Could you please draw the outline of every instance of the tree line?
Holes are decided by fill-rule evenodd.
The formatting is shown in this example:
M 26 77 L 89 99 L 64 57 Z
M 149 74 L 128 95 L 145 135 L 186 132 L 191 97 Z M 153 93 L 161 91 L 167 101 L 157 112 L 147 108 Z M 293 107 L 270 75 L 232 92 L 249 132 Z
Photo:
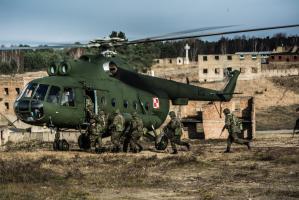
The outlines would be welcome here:
M 189 56 L 192 61 L 197 61 L 198 54 L 232 54 L 237 52 L 271 51 L 278 46 L 286 46 L 291 47 L 297 45 L 299 46 L 299 41 L 298 36 L 287 36 L 284 34 L 280 33 L 271 37 L 261 38 L 239 36 L 232 38 L 223 37 L 216 41 L 206 41 L 199 39 L 193 39 L 177 41 L 151 43 L 125 46 L 117 48 L 118 55 L 124 59 L 138 71 L 145 71 L 152 65 L 155 58 L 167 58 L 184 57 L 185 53 L 184 46 L 188 43 L 190 47 Z M 53 63 L 58 63 L 66 59 L 70 59 L 72 57 L 67 50 L 50 50 L 23 50 L 20 57 L 12 57 L 12 59 L 2 59 L 3 53 L 0 52 L 0 74 L 9 74 L 33 71 L 45 70 Z M 110 37 L 120 37 L 126 39 L 125 33 L 113 31 L 110 35 Z M 93 49 L 86 49 L 84 53 L 98 53 Z M 22 63 L 18 61 L 22 59 Z

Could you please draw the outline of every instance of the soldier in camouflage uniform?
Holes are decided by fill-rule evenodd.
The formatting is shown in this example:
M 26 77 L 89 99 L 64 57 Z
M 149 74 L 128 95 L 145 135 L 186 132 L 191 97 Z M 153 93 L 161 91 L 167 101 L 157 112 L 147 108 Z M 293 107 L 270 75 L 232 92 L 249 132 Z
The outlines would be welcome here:
M 143 149 L 142 145 L 138 142 L 141 137 L 142 137 L 143 133 L 143 123 L 142 119 L 138 116 L 137 112 L 134 112 L 132 115 L 132 119 L 129 126 L 129 130 L 126 137 L 129 142 L 130 146 L 130 149 L 135 153 L 142 151 Z M 127 141 L 124 145 L 124 150 L 127 150 Z M 137 148 L 138 146 L 138 150 Z
M 94 143 L 95 150 L 100 152 L 102 149 L 102 136 L 104 132 L 105 132 L 107 127 L 106 124 L 107 124 L 106 117 L 104 111 L 100 110 L 98 115 L 96 115 L 95 120 L 95 124 L 93 132 L 94 136 Z
M 190 146 L 189 143 L 181 141 L 182 129 L 182 125 L 180 121 L 176 116 L 175 112 L 174 111 L 170 111 L 172 112 L 169 112 L 169 117 L 170 115 L 171 120 L 167 125 L 165 129 L 166 129 L 166 135 L 170 141 L 173 150 L 172 154 L 177 154 L 176 144 L 183 146 L 186 146 L 188 150 L 190 150 Z
M 226 153 L 230 152 L 232 142 L 233 143 L 241 144 L 243 145 L 247 145 L 248 149 L 251 149 L 250 145 L 250 141 L 248 140 L 240 139 L 237 134 L 241 132 L 241 128 L 239 125 L 237 117 L 232 114 L 228 108 L 226 108 L 222 111 L 225 115 L 225 124 L 222 130 L 222 133 L 226 128 L 228 131 L 229 135 L 227 139 L 227 148 L 225 152 Z
M 121 148 L 121 137 L 124 130 L 124 125 L 125 121 L 124 118 L 120 112 L 119 109 L 115 109 L 117 110 L 114 113 L 114 115 L 111 123 L 109 127 L 109 129 L 111 133 L 111 142 L 113 143 L 113 147 L 112 151 L 117 152 L 119 152 Z

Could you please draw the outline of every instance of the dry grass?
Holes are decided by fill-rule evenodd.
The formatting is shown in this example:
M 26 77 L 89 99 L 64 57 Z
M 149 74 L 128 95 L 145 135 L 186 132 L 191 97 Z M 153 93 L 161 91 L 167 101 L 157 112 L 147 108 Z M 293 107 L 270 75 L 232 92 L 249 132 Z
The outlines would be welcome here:
M 204 199 L 208 200 L 215 199 L 292 199 L 299 198 L 299 153 L 298 138 L 291 138 L 284 135 L 279 136 L 259 138 L 254 142 L 253 150 L 249 153 L 244 146 L 233 145 L 234 153 L 228 154 L 221 153 L 225 148 L 225 141 L 220 140 L 200 142 L 196 141 L 192 142 L 192 152 L 181 152 L 177 155 L 147 151 L 140 154 L 117 154 L 107 153 L 101 154 L 87 153 L 78 151 L 64 152 L 41 151 L 33 152 L 23 151 L 1 152 L 0 167 L 0 199 Z

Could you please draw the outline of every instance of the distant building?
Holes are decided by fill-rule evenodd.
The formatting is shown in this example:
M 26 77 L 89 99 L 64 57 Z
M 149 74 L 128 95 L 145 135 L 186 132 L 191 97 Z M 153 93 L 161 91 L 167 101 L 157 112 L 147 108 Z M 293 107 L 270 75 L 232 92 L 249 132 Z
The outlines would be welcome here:
M 208 82 L 221 81 L 225 79 L 227 74 L 227 70 L 240 70 L 241 74 L 240 75 L 239 80 L 248 80 L 257 79 L 263 77 L 271 77 L 282 76 L 299 75 L 299 63 L 298 46 L 287 50 L 279 46 L 275 51 L 253 52 L 237 52 L 234 54 L 202 55 L 198 55 L 198 62 L 193 62 L 189 61 L 187 65 L 185 61 L 187 59 L 181 57 L 175 58 L 156 59 L 154 64 L 151 68 L 151 75 L 178 81 L 184 81 L 184 77 L 188 77 L 191 82 Z

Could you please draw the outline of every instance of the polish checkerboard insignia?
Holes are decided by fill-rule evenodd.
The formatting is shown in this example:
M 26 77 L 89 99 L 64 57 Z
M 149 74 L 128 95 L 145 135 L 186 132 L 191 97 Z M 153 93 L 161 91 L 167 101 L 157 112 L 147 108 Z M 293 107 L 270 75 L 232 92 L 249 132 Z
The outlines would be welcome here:
M 159 104 L 159 98 L 157 97 L 153 97 L 153 108 L 155 109 L 159 109 L 160 105 Z

